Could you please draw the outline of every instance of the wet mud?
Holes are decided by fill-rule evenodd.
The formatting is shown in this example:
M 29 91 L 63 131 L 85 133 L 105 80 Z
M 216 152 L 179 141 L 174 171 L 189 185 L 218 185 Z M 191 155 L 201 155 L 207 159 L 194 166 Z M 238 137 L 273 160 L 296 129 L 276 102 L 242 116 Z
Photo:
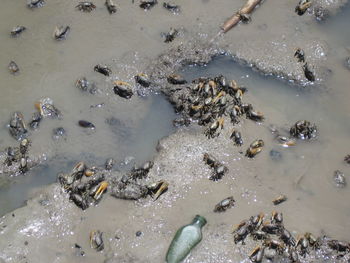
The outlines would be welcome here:
M 349 171 L 342 158 L 348 153 L 347 136 L 350 127 L 343 121 L 349 117 L 347 99 L 350 95 L 344 88 L 348 80 L 341 58 L 347 51 L 337 51 L 339 46 L 315 25 L 320 16 L 320 9 L 329 16 L 324 23 L 336 16 L 346 1 L 314 1 L 314 7 L 301 17 L 294 13 L 295 1 L 273 3 L 277 15 L 270 17 L 271 3 L 266 1 L 254 11 L 251 24 L 239 26 L 223 36 L 211 41 L 218 31 L 219 25 L 239 7 L 239 3 L 206 1 L 188 2 L 179 1 L 182 13 L 173 15 L 157 6 L 145 12 L 135 4 L 120 3 L 120 15 L 114 22 L 102 4 L 87 17 L 65 3 L 50 3 L 38 10 L 37 22 L 47 18 L 44 11 L 53 13 L 58 11 L 50 28 L 33 29 L 32 35 L 19 35 L 29 41 L 38 34 L 48 33 L 60 19 L 66 18 L 74 25 L 55 55 L 49 53 L 44 56 L 55 59 L 47 70 L 36 63 L 30 77 L 39 81 L 39 87 L 23 101 L 17 95 L 29 92 L 23 84 L 30 80 L 25 72 L 37 51 L 29 48 L 31 54 L 16 58 L 21 68 L 20 75 L 14 76 L 2 71 L 7 83 L 16 83 L 17 91 L 6 90 L 0 100 L 6 107 L 1 107 L 1 114 L 5 117 L 18 110 L 25 112 L 28 120 L 34 110 L 33 103 L 44 95 L 52 97 L 64 116 L 63 120 L 46 120 L 37 132 L 31 134 L 33 156 L 45 156 L 45 160 L 55 161 L 55 156 L 64 156 L 70 160 L 59 165 L 60 171 L 69 173 L 73 160 L 82 160 L 90 166 L 101 166 L 108 157 L 116 158 L 118 165 L 105 176 L 119 180 L 131 170 L 133 164 L 141 165 L 146 159 L 154 162 L 143 184 L 163 180 L 169 184 L 168 190 L 155 201 L 149 194 L 134 202 L 113 197 L 113 190 L 108 187 L 100 202 L 83 211 L 72 202 L 69 195 L 58 183 L 33 190 L 26 205 L 3 216 L 0 222 L 0 261 L 12 262 L 163 262 L 168 245 L 177 229 L 191 220 L 195 213 L 207 217 L 208 224 L 203 231 L 204 239 L 184 262 L 249 262 L 248 255 L 256 244 L 249 239 L 246 245 L 234 245 L 232 226 L 262 211 L 267 218 L 274 209 L 284 213 L 284 223 L 295 237 L 309 231 L 318 236 L 326 235 L 339 240 L 349 240 L 348 204 L 349 188 L 336 188 L 332 181 L 333 172 L 338 169 Z M 266 120 L 260 124 L 245 118 L 235 126 L 243 135 L 244 144 L 239 148 L 232 143 L 230 125 L 225 125 L 219 136 L 208 140 L 204 133 L 205 128 L 192 123 L 189 127 L 180 127 L 172 134 L 171 122 L 176 117 L 168 104 L 157 98 L 150 99 L 149 95 L 153 92 L 171 95 L 175 86 L 168 83 L 167 76 L 178 72 L 189 82 L 204 75 L 214 76 L 221 74 L 247 87 L 248 91 L 244 98 L 265 113 Z M 321 136 L 311 142 L 298 142 L 295 148 L 281 148 L 270 128 L 270 124 L 276 125 L 278 130 L 287 136 L 291 126 L 300 119 L 308 119 L 317 124 Z M 141 72 L 147 73 L 152 83 L 149 89 L 132 84 L 135 94 L 129 101 L 113 94 L 113 82 L 120 79 L 134 84 L 134 76 Z M 218 182 L 211 181 L 212 169 L 203 162 L 203 153 L 213 154 L 229 171 Z M 94 96 L 74 88 L 74 82 L 83 74 L 99 88 Z M 266 142 L 261 153 L 252 159 L 244 156 L 248 145 L 257 138 Z M 316 80 L 312 81 L 306 76 L 304 67 L 294 56 L 297 47 L 302 48 Z M 100 253 L 90 246 L 89 233 L 97 230 L 103 232 L 104 248 Z M 218 202 L 232 194 L 236 202 L 234 206 L 222 214 L 212 211 Z M 164 44 L 160 33 L 169 30 L 169 25 L 184 28 L 171 43 Z M 111 77 L 93 74 L 93 66 L 102 62 L 108 64 L 112 70 Z M 83 24 L 91 18 L 90 23 L 106 22 L 106 27 L 100 32 L 87 33 Z M 59 126 L 67 127 L 67 137 L 58 143 L 52 138 L 52 129 Z M 5 121 L 0 136 L 0 145 L 4 147 L 18 143 L 9 137 Z M 78 120 L 89 120 L 96 126 L 95 130 L 78 128 Z M 318 256 L 319 262 L 346 262 L 347 258 Z M 92 41 L 97 45 L 78 50 L 82 42 L 104 37 L 106 41 Z M 277 207 L 271 201 L 282 193 L 289 198 Z M 44 171 L 55 181 L 58 168 Z M 123 37 L 113 32 L 113 23 L 122 23 L 118 28 Z M 301 257 L 301 263 L 316 260 L 312 253 L 307 258 Z M 135 24 L 132 28 L 125 20 L 131 15 Z M 163 27 L 154 24 L 157 19 L 166 21 Z M 53 48 L 53 43 L 43 41 L 41 45 Z M 7 3 L 8 8 L 21 8 L 17 4 Z M 80 55 L 86 59 L 83 66 L 77 59 Z M 6 105 L 5 98 L 12 98 L 13 104 Z M 212 14 L 203 16 L 204 10 L 212 10 Z M 10 61 L 8 56 L 3 54 L 0 59 Z M 75 103 L 64 102 L 71 96 Z M 146 40 L 143 44 L 138 43 L 141 38 Z M 66 69 L 71 67 L 75 69 L 67 73 Z M 18 41 L 18 48 L 25 44 Z M 220 55 L 228 55 L 222 61 Z M 62 48 L 66 44 L 72 48 Z M 75 49 L 77 54 L 70 56 Z M 34 167 L 30 172 L 37 173 Z

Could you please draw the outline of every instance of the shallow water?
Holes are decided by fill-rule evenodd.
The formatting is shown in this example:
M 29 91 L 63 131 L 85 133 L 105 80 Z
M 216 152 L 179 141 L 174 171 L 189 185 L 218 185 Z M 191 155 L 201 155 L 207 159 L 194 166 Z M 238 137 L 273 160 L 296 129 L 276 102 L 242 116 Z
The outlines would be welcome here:
M 116 162 L 114 169 L 117 169 L 122 171 L 130 169 L 134 164 L 140 164 L 152 158 L 159 139 L 172 133 L 174 129 L 171 121 L 175 116 L 174 112 L 169 104 L 164 98 L 159 95 L 154 95 L 143 99 L 139 99 L 138 104 L 143 105 L 142 112 L 142 116 L 138 116 L 138 120 L 132 120 L 132 115 L 138 112 L 131 113 L 132 109 L 124 112 L 125 108 L 103 106 L 104 109 L 98 109 L 98 114 L 91 113 L 86 115 L 82 112 L 80 116 L 85 115 L 90 121 L 96 125 L 96 130 L 92 131 L 87 131 L 77 125 L 78 118 L 74 122 L 65 118 L 59 121 L 53 120 L 44 120 L 39 131 L 42 142 L 36 140 L 36 144 L 42 143 L 41 147 L 49 147 L 52 152 L 48 157 L 48 161 L 31 170 L 23 176 L 18 176 L 12 179 L 7 179 L 0 187 L 0 216 L 23 205 L 33 188 L 38 188 L 56 181 L 58 172 L 67 172 L 72 169 L 75 163 L 81 160 L 90 165 L 103 165 L 106 158 L 113 158 Z M 56 141 L 52 139 L 52 133 L 51 129 L 56 126 L 55 122 L 66 129 L 68 135 Z M 6 141 L 12 140 L 5 129 L 2 134 L 4 137 L 8 137 Z M 88 107 L 86 112 L 89 113 Z M 109 120 L 108 124 L 105 120 Z

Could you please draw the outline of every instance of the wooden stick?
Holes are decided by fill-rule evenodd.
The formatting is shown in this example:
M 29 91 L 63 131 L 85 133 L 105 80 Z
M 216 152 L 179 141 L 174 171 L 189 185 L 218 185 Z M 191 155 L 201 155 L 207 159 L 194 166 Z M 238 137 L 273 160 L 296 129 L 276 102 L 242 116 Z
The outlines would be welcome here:
M 225 33 L 227 32 L 236 25 L 238 24 L 238 23 L 241 19 L 241 15 L 248 14 L 250 14 L 254 9 L 262 0 L 247 0 L 246 4 L 235 14 L 230 17 L 221 27 L 222 32 Z

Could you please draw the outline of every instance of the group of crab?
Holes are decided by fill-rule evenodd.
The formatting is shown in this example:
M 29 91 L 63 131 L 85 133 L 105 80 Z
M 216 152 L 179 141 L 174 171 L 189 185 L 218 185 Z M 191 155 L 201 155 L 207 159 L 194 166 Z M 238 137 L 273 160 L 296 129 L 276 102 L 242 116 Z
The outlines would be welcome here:
M 60 173 L 58 176 L 58 180 L 63 188 L 69 195 L 70 200 L 83 210 L 87 209 L 89 206 L 98 204 L 101 199 L 103 194 L 109 189 L 112 197 L 129 200 L 136 200 L 147 197 L 149 194 L 156 201 L 162 194 L 166 192 L 168 188 L 168 184 L 166 181 L 162 180 L 150 183 L 144 180 L 152 167 L 153 167 L 153 162 L 149 161 L 138 167 L 136 166 L 128 173 L 121 176 L 117 173 L 113 173 L 112 169 L 114 164 L 114 159 L 108 159 L 105 164 L 105 167 L 98 167 L 94 166 L 89 168 L 84 162 L 78 162 L 69 173 Z
M 270 218 L 266 218 L 263 213 L 253 216 L 234 227 L 233 232 L 234 240 L 235 244 L 241 243 L 243 246 L 245 243 L 245 239 L 249 236 L 254 243 L 258 243 L 249 256 L 250 260 L 257 263 L 261 262 L 265 259 L 269 261 L 280 262 L 300 262 L 300 259 L 308 256 L 325 253 L 329 256 L 333 256 L 337 258 L 343 257 L 350 253 L 350 243 L 340 241 L 328 238 L 327 236 L 317 238 L 312 234 L 308 232 L 295 238 L 293 236 L 291 232 L 284 227 L 283 220 L 283 214 L 275 211 L 273 211 Z
M 10 135 L 15 139 L 20 142 L 20 147 L 7 147 L 4 152 L 1 152 L 2 155 L 5 154 L 4 162 L 0 164 L 1 170 L 6 173 L 10 175 L 22 174 L 28 171 L 30 167 L 34 165 L 37 161 L 29 158 L 28 149 L 30 142 L 28 138 L 30 134 L 28 126 L 32 130 L 36 130 L 43 118 L 47 117 L 56 118 L 60 117 L 61 115 L 60 111 L 53 105 L 53 101 L 49 98 L 44 98 L 35 103 L 37 111 L 33 114 L 31 119 L 28 124 L 27 124 L 23 115 L 21 112 L 14 112 L 11 116 L 8 126 Z M 60 127 L 55 129 L 54 129 L 53 133 L 57 133 L 55 132 L 64 128 Z M 29 162 L 32 165 L 28 165 Z
M 242 116 L 257 122 L 264 121 L 264 115 L 260 112 L 254 110 L 252 104 L 242 102 L 243 95 L 247 92 L 247 88 L 238 86 L 235 80 L 228 81 L 223 75 L 219 75 L 213 78 L 200 78 L 193 80 L 191 84 L 185 86 L 181 89 L 177 89 L 176 86 L 170 88 L 170 93 L 169 100 L 174 106 L 176 111 L 182 114 L 182 117 L 174 120 L 174 124 L 178 126 L 183 125 L 189 125 L 192 121 L 196 121 L 201 126 L 206 126 L 205 133 L 206 137 L 211 139 L 219 136 L 222 129 L 224 128 L 225 116 L 228 116 L 233 126 L 239 123 Z M 236 146 L 242 146 L 243 142 L 240 131 L 233 129 L 231 136 Z M 177 75 L 172 75 L 167 78 L 169 83 L 175 85 L 186 84 L 186 81 L 182 79 Z M 260 141 L 258 151 L 254 152 L 260 152 L 263 143 Z M 254 157 L 250 150 L 247 154 L 248 157 Z M 250 147 L 252 151 L 254 147 Z
M 61 185 L 69 194 L 70 199 L 79 207 L 84 210 L 88 208 L 92 204 L 98 203 L 101 199 L 103 194 L 106 190 L 108 186 L 108 182 L 106 181 L 103 173 L 98 173 L 96 167 L 88 168 L 83 161 L 75 165 L 71 172 L 65 174 L 63 173 L 59 174 L 58 179 Z

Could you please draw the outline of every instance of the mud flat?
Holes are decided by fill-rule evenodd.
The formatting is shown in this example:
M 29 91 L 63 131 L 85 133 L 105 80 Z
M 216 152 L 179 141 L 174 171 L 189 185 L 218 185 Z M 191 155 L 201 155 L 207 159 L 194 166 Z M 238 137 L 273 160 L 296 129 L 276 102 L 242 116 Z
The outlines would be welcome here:
M 243 262 L 253 247 L 252 243 L 242 246 L 234 246 L 231 230 L 233 225 L 262 211 L 268 215 L 275 209 L 284 213 L 284 222 L 295 235 L 310 231 L 317 235 L 326 234 L 338 239 L 350 240 L 346 230 L 350 228 L 348 217 L 349 205 L 338 200 L 347 200 L 350 193 L 348 188 L 341 192 L 335 189 L 328 177 L 336 167 L 347 169 L 341 161 L 348 148 L 342 141 L 321 137 L 320 141 L 309 144 L 300 143 L 296 149 L 284 154 L 289 162 L 274 163 L 269 154 L 275 143 L 268 126 L 271 122 L 277 122 L 287 129 L 298 119 L 284 120 L 283 109 L 274 109 L 260 102 L 253 89 L 247 95 L 258 107 L 267 109 L 275 119 L 269 119 L 263 126 L 249 120 L 242 120 L 238 127 L 244 135 L 245 145 L 241 148 L 235 147 L 229 138 L 231 130 L 225 127 L 219 137 L 208 140 L 203 134 L 203 129 L 194 124 L 187 128 L 180 128 L 173 134 L 159 141 L 153 167 L 148 175 L 150 181 L 163 179 L 169 182 L 169 190 L 155 201 L 148 197 L 135 202 L 112 198 L 107 191 L 99 205 L 83 211 L 70 202 L 68 196 L 57 183 L 37 191 L 25 206 L 5 215 L 0 222 L 0 261 L 9 262 L 163 262 L 167 247 L 178 227 L 190 221 L 196 213 L 206 217 L 209 223 L 204 230 L 204 239 L 185 262 Z M 332 72 L 340 68 L 328 54 L 332 49 L 332 40 L 328 40 L 324 33 L 314 29 L 315 18 L 310 13 L 300 17 L 293 13 L 296 3 L 292 1 L 273 3 L 266 1 L 254 12 L 251 24 L 240 25 L 216 41 L 209 43 L 223 21 L 241 6 L 226 1 L 218 3 L 211 1 L 191 2 L 179 1 L 184 13 L 171 17 L 158 7 L 146 13 L 137 13 L 138 6 L 121 2 L 121 17 L 125 19 L 128 12 L 142 19 L 137 24 L 142 30 L 133 31 L 125 21 L 117 28 L 123 32 L 130 45 L 123 44 L 116 50 L 103 43 L 97 49 L 118 73 L 117 79 L 132 80 L 134 75 L 142 71 L 147 72 L 155 83 L 154 90 L 167 94 L 168 88 L 165 78 L 191 64 L 205 65 L 215 56 L 227 53 L 240 63 L 252 67 L 261 73 L 284 79 L 291 84 L 288 88 L 307 86 L 326 87 L 331 90 L 334 83 L 345 85 L 348 78 L 344 76 L 331 83 Z M 203 155 L 206 151 L 213 154 L 230 170 L 219 182 L 210 181 L 211 170 L 203 163 Z M 184 27 L 183 33 L 168 46 L 157 39 L 159 32 L 167 29 L 167 25 Z M 314 82 L 308 81 L 300 64 L 294 57 L 296 47 L 303 49 L 316 77 Z M 252 160 L 245 157 L 244 153 L 250 142 L 258 138 L 263 139 L 267 146 L 257 158 Z M 337 116 L 315 116 L 324 134 L 332 134 L 332 129 L 326 126 L 330 123 L 340 130 L 338 136 L 343 140 L 349 127 L 339 125 L 337 121 L 322 124 L 322 120 L 328 120 Z M 89 245 L 89 232 L 98 229 L 103 232 L 105 248 L 102 252 L 97 252 Z M 230 195 L 234 196 L 237 205 L 221 214 L 212 212 L 216 203 Z M 321 6 L 332 17 L 346 1 L 315 1 L 315 5 Z M 288 195 L 288 201 L 275 208 L 271 200 L 281 193 Z M 103 93 L 95 102 L 108 96 L 111 83 L 101 81 Z M 163 19 L 167 22 L 165 27 L 153 26 L 156 19 Z M 63 64 L 76 67 L 80 64 L 71 59 Z M 58 80 L 65 71 L 56 65 L 57 75 Z M 90 64 L 95 63 L 98 57 L 94 55 L 86 59 Z M 320 104 L 328 99 L 321 88 Z M 85 151 L 81 143 L 78 148 L 70 147 L 76 152 Z M 106 100 L 112 105 L 121 102 L 114 98 Z M 65 83 L 71 83 L 76 76 L 75 71 Z M 24 108 L 28 109 L 35 98 L 30 98 Z M 66 105 L 64 114 L 69 116 L 70 106 Z M 335 262 L 343 260 L 331 258 L 323 262 Z M 37 152 L 41 153 L 46 144 L 42 143 Z M 93 158 L 89 158 L 89 165 L 96 165 Z M 107 155 L 118 154 L 112 151 L 102 152 Z M 274 16 L 269 15 L 273 7 L 276 11 Z M 208 10 L 212 10 L 211 15 L 202 15 Z M 146 39 L 141 46 L 137 39 Z M 50 77 L 41 81 L 49 84 Z M 127 102 L 123 101 L 121 106 L 128 107 Z M 138 106 L 136 98 L 131 105 Z M 136 124 L 140 116 L 135 113 Z M 311 113 L 298 115 L 311 117 Z M 97 138 L 90 148 L 98 144 Z M 139 105 L 140 113 L 145 109 Z M 21 104 L 16 100 L 15 107 Z M 315 152 L 317 157 L 310 158 Z M 76 39 L 73 44 L 79 46 Z M 112 43 L 117 46 L 119 40 Z M 82 72 L 88 72 L 83 66 Z M 67 95 L 55 95 L 62 98 Z M 329 192 L 329 198 L 323 195 Z M 135 49 L 140 55 L 135 56 Z M 81 100 L 79 106 L 85 105 Z M 3 114 L 9 110 L 2 109 Z M 100 14 L 96 20 L 102 19 Z M 108 145 L 107 139 L 103 144 Z

